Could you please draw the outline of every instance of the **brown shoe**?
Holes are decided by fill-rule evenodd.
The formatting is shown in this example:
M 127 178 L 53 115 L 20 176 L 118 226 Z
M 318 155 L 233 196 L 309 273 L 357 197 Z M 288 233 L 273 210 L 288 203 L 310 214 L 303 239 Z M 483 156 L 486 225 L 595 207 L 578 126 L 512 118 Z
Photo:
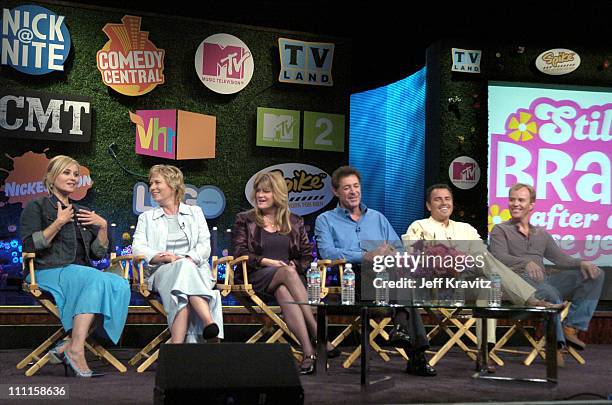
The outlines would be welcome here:
M 563 332 L 565 336 L 566 342 L 573 347 L 578 350 L 584 350 L 586 346 L 586 343 L 579 339 L 578 335 L 578 331 L 576 328 L 569 326 L 563 326 Z
M 557 358 L 557 367 L 559 368 L 563 368 L 565 367 L 564 350 L 562 349 L 558 349 L 556 354 Z

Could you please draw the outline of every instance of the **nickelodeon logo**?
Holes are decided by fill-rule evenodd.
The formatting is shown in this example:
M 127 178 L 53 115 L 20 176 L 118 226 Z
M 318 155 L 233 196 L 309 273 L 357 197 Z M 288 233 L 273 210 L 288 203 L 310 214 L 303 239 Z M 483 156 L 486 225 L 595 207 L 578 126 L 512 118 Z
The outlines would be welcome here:
M 216 126 L 216 117 L 179 110 L 171 110 L 140 110 L 135 113 L 129 112 L 130 119 L 136 126 L 136 135 L 135 150 L 136 154 L 159 157 L 167 159 L 179 160 L 215 158 Z

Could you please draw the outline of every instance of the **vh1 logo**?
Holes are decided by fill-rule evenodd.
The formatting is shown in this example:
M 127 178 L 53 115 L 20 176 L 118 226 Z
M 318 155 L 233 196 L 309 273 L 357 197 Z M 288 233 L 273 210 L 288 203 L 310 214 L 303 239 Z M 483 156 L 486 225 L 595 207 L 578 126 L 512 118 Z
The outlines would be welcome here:
M 136 126 L 136 135 L 135 150 L 136 154 L 152 156 L 177 160 L 215 158 L 216 128 L 216 117 L 179 110 L 139 110 L 135 113 L 129 112 L 130 119 Z

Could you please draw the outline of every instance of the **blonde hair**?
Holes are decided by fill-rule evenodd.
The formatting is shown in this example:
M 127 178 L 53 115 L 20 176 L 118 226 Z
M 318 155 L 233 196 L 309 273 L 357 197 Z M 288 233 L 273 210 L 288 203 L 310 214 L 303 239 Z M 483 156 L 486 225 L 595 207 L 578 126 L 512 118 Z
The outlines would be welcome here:
M 257 189 L 260 188 L 272 191 L 274 203 L 276 207 L 275 224 L 281 234 L 287 234 L 291 232 L 290 213 L 288 205 L 288 190 L 287 185 L 282 175 L 277 171 L 260 173 L 255 177 L 253 184 L 253 190 L 251 194 L 251 199 L 255 202 Z M 254 210 L 257 224 L 264 228 L 264 221 L 263 214 L 256 204 Z
M 47 188 L 49 195 L 52 195 L 54 190 L 54 183 L 56 179 L 68 166 L 73 165 L 80 167 L 80 164 L 74 159 L 68 156 L 64 155 L 59 155 L 52 158 L 49 162 L 45 172 L 45 176 L 43 179 L 43 185 Z
M 149 171 L 148 181 L 151 182 L 152 177 L 156 175 L 160 175 L 168 185 L 176 194 L 176 202 L 179 203 L 181 202 L 183 198 L 185 193 L 184 176 L 180 169 L 174 166 L 170 165 L 165 165 L 159 164 L 151 167 Z
M 536 199 L 536 193 L 533 187 L 530 185 L 522 183 L 515 183 L 509 190 L 509 196 L 513 191 L 517 191 L 523 188 L 525 188 L 529 191 L 530 197 L 530 203 L 534 203 Z

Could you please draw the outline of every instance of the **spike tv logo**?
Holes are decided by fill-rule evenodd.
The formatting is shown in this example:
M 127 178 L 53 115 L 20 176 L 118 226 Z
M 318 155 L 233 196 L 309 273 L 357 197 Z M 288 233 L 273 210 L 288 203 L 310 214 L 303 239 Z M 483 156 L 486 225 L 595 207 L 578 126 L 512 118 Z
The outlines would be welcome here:
M 225 94 L 232 94 L 240 91 L 248 85 L 253 75 L 254 69 L 254 63 L 252 55 L 246 44 L 238 38 L 229 34 L 220 33 L 208 37 L 200 44 L 196 52 L 195 59 L 195 68 L 198 76 L 205 86 L 216 93 Z
M 113 24 L 109 23 L 104 26 L 103 31 L 110 39 L 97 54 L 97 66 L 102 75 L 103 83 L 117 92 L 129 96 L 139 96 L 150 92 L 158 85 L 164 83 L 164 59 L 165 51 L 156 47 L 148 38 L 149 32 L 140 31 L 141 17 L 127 15 L 122 18 L 122 24 Z

